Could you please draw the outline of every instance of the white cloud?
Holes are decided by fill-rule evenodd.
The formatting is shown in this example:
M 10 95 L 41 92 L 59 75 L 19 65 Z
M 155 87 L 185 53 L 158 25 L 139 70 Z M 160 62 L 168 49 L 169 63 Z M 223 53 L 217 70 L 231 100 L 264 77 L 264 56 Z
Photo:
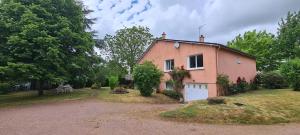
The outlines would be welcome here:
M 225 43 L 230 40 L 231 40 L 238 34 L 246 31 L 255 29 L 260 30 L 266 30 L 275 34 L 278 21 L 287 14 L 288 11 L 296 11 L 300 10 L 300 1 L 296 0 L 245 0 L 241 1 L 237 0 L 191 0 L 187 1 L 179 0 L 97 0 L 84 0 L 85 4 L 91 9 L 96 10 L 91 16 L 98 18 L 97 23 L 93 26 L 94 30 L 98 31 L 100 38 L 107 34 L 114 34 L 115 31 L 125 26 L 129 27 L 133 25 L 141 25 L 148 26 L 151 30 L 152 34 L 159 37 L 162 32 L 166 32 L 168 38 L 191 40 L 198 40 L 198 27 L 203 24 L 206 24 L 201 31 L 206 37 L 206 41 L 212 42 Z

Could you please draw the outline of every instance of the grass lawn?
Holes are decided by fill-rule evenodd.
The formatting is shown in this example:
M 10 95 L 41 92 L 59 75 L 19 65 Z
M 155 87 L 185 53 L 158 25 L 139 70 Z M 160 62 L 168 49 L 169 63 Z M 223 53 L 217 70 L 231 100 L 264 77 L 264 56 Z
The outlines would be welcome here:
M 129 93 L 127 94 L 111 94 L 109 88 L 108 88 L 105 87 L 100 90 L 98 96 L 97 94 L 97 99 L 104 101 L 115 102 L 133 103 L 153 103 L 157 104 L 172 103 L 176 103 L 177 101 L 170 98 L 162 94 L 153 93 L 151 97 L 143 97 L 141 96 L 139 91 L 137 90 L 129 90 Z
M 289 89 L 280 89 L 276 90 L 262 90 L 254 91 L 237 95 L 225 97 L 226 101 L 226 104 L 212 105 L 208 105 L 207 101 L 200 101 L 189 104 L 185 106 L 172 111 L 165 112 L 161 113 L 162 117 L 167 119 L 186 122 L 192 122 L 222 124 L 272 124 L 279 123 L 296 122 L 300 122 L 300 92 L 293 91 Z M 234 103 L 240 103 L 245 105 L 239 106 L 235 105 Z
M 88 89 L 82 89 L 78 90 L 75 90 L 73 93 L 63 94 L 58 95 L 54 93 L 46 90 L 43 96 L 39 96 L 37 95 L 37 91 L 26 91 L 9 93 L 9 94 L 0 95 L 0 108 L 14 106 L 24 105 L 28 105 L 40 103 L 45 103 L 61 101 L 72 100 L 84 99 L 92 97 L 96 96 L 95 95 L 95 91 Z
M 29 91 L 15 92 L 7 94 L 1 95 L 0 93 L 0 108 L 15 106 L 29 105 L 34 104 L 43 103 L 47 103 L 63 101 L 71 100 L 92 99 L 96 99 L 104 101 L 115 102 L 136 103 L 175 103 L 176 101 L 170 98 L 165 96 L 165 95 L 153 93 L 153 97 L 142 97 L 139 92 L 140 91 L 134 90 L 129 90 L 130 93 L 126 94 L 111 94 L 109 88 L 104 87 L 99 90 L 96 90 L 88 88 L 76 90 L 73 93 L 61 94 L 58 95 L 54 93 L 49 91 L 45 91 L 45 93 L 42 97 L 37 95 L 37 91 Z

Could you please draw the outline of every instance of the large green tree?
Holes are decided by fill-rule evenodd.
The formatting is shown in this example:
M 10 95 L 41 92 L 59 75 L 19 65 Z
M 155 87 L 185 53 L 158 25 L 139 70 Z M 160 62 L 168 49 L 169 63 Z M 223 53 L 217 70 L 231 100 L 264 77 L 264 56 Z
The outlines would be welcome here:
M 134 26 L 130 28 L 126 27 L 117 31 L 115 35 L 106 35 L 104 39 L 104 49 L 108 54 L 109 58 L 113 61 L 116 62 L 124 68 L 129 69 L 129 72 L 132 73 L 134 67 L 138 59 L 143 53 L 148 46 L 152 43 L 153 39 L 153 35 L 149 33 L 149 28 L 140 26 Z
M 295 58 L 300 58 L 300 11 L 292 13 L 290 11 L 285 19 L 281 19 L 281 22 L 279 23 L 278 36 L 278 42 L 280 46 L 279 45 L 278 51 L 281 55 L 282 60 L 287 60 Z
M 75 0 L 0 0 L 0 73 L 1 81 L 27 82 L 30 81 L 35 82 L 40 86 L 46 83 L 49 84 L 56 84 L 66 82 L 70 82 L 74 84 L 81 82 L 86 82 L 89 75 L 98 59 L 95 55 L 94 48 L 94 41 L 91 32 L 86 32 L 92 20 L 85 17 L 85 13 L 89 13 L 91 11 L 85 9 L 82 3 Z M 39 87 L 39 95 L 43 94 L 42 87 Z
M 278 56 L 276 52 L 277 48 L 275 41 L 274 35 L 270 34 L 265 31 L 260 31 L 258 32 L 255 30 L 251 31 L 247 31 L 242 35 L 239 34 L 235 39 L 229 42 L 228 41 L 228 46 L 242 51 L 252 55 L 256 57 L 257 65 L 257 69 L 260 71 L 270 71 L 278 68 L 279 64 Z

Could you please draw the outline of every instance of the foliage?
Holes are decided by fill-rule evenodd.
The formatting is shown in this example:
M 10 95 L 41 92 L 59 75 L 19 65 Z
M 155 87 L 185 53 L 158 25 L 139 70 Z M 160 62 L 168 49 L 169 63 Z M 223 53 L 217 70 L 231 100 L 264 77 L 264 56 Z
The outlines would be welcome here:
M 91 89 L 101 89 L 101 83 L 94 83 L 91 87 Z
M 292 13 L 290 11 L 285 19 L 281 19 L 281 21 L 279 24 L 278 34 L 278 38 L 277 43 L 278 41 L 279 47 L 277 53 L 280 54 L 281 58 L 286 61 L 287 60 L 295 58 L 300 58 L 300 15 L 300 11 Z
M 247 89 L 248 84 L 244 77 L 243 78 L 239 77 L 238 77 L 236 82 L 237 86 L 239 92 L 245 92 Z
M 151 44 L 153 39 L 153 35 L 150 34 L 149 28 L 140 26 L 136 27 L 137 26 L 132 26 L 134 27 L 128 28 L 126 27 L 122 29 L 118 30 L 114 36 L 110 35 L 105 36 L 103 44 L 104 52 L 107 52 L 110 58 L 111 59 L 121 65 L 121 67 L 125 69 L 129 68 L 130 73 L 132 73 L 133 68 L 135 65 L 138 59 L 143 53 L 147 47 Z
M 119 78 L 116 76 L 111 76 L 108 78 L 109 82 L 109 86 L 111 90 L 115 90 L 113 89 L 119 85 Z
M 36 81 L 39 87 L 39 94 L 43 95 L 42 84 L 58 84 L 66 82 L 69 82 L 74 85 L 80 83 L 83 87 L 88 80 L 90 73 L 94 71 L 94 66 L 98 61 L 94 51 L 94 41 L 91 33 L 86 31 L 86 29 L 91 22 L 85 15 L 90 12 L 79 2 L 75 0 L 62 0 L 56 1 L 46 0 L 2 0 L 0 4 L 0 62 L 1 76 L 0 81 L 10 81 L 23 82 Z
M 160 82 L 160 79 L 163 74 L 162 73 L 152 62 L 147 61 L 142 64 L 138 65 L 134 68 L 133 75 L 134 81 L 140 91 L 141 95 L 144 96 L 151 96 L 151 95 L 153 92 L 153 88 L 158 86 Z
M 275 71 L 272 71 L 264 73 L 262 75 L 262 83 L 263 87 L 270 89 L 278 89 L 286 87 L 286 82 L 284 78 L 279 72 Z
M 175 91 L 181 95 L 182 91 L 184 87 L 184 86 L 183 82 L 184 78 L 190 78 L 191 75 L 190 75 L 189 71 L 184 69 L 183 67 L 179 68 L 178 67 L 173 70 L 169 72 L 169 74 L 173 81 L 172 81 L 174 86 L 173 86 Z
M 178 100 L 182 97 L 183 97 L 182 94 L 177 92 L 173 90 L 165 90 L 161 93 L 171 98 Z
M 228 41 L 228 46 L 242 51 L 252 55 L 256 57 L 257 69 L 260 71 L 270 71 L 276 69 L 279 65 L 279 64 L 276 47 L 274 35 L 265 31 L 260 31 L 258 32 L 255 30 L 251 31 L 249 31 L 245 32 L 243 36 L 239 35 L 233 40 L 229 42 Z
M 280 69 L 281 73 L 285 76 L 287 80 L 293 88 L 295 90 L 300 91 L 300 59 L 296 58 L 298 59 L 294 59 L 283 64 Z
M 208 98 L 207 100 L 209 105 L 210 104 L 212 105 L 217 104 L 225 104 L 226 102 L 225 103 L 225 98 L 221 97 L 211 97 L 213 98 Z
M 0 81 L 0 94 L 4 94 L 10 92 L 8 91 L 12 89 L 10 88 L 12 88 L 10 83 L 1 83 Z
M 222 92 L 221 96 L 222 95 L 227 95 L 228 94 L 230 82 L 229 81 L 229 76 L 224 74 L 218 74 L 217 77 L 217 83 L 220 88 L 221 88 Z

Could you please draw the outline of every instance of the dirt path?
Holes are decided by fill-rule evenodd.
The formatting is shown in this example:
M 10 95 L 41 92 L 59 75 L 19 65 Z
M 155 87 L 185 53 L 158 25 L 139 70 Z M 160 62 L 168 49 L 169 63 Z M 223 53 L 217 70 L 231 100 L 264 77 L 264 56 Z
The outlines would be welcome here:
M 107 135 L 132 135 L 136 134 L 139 135 L 166 135 L 164 134 L 177 135 L 189 134 L 202 135 L 218 134 L 227 135 L 239 134 L 260 135 L 266 135 L 270 134 L 275 135 L 300 135 L 300 124 L 263 125 L 240 126 L 234 125 L 213 125 L 189 123 L 183 123 L 159 120 L 155 112 L 170 109 L 177 107 L 179 105 L 162 105 L 140 104 L 130 104 L 116 103 L 102 102 L 94 100 L 89 100 L 87 101 L 74 101 L 70 102 L 39 105 L 6 109 L 0 109 L 0 135 Z

